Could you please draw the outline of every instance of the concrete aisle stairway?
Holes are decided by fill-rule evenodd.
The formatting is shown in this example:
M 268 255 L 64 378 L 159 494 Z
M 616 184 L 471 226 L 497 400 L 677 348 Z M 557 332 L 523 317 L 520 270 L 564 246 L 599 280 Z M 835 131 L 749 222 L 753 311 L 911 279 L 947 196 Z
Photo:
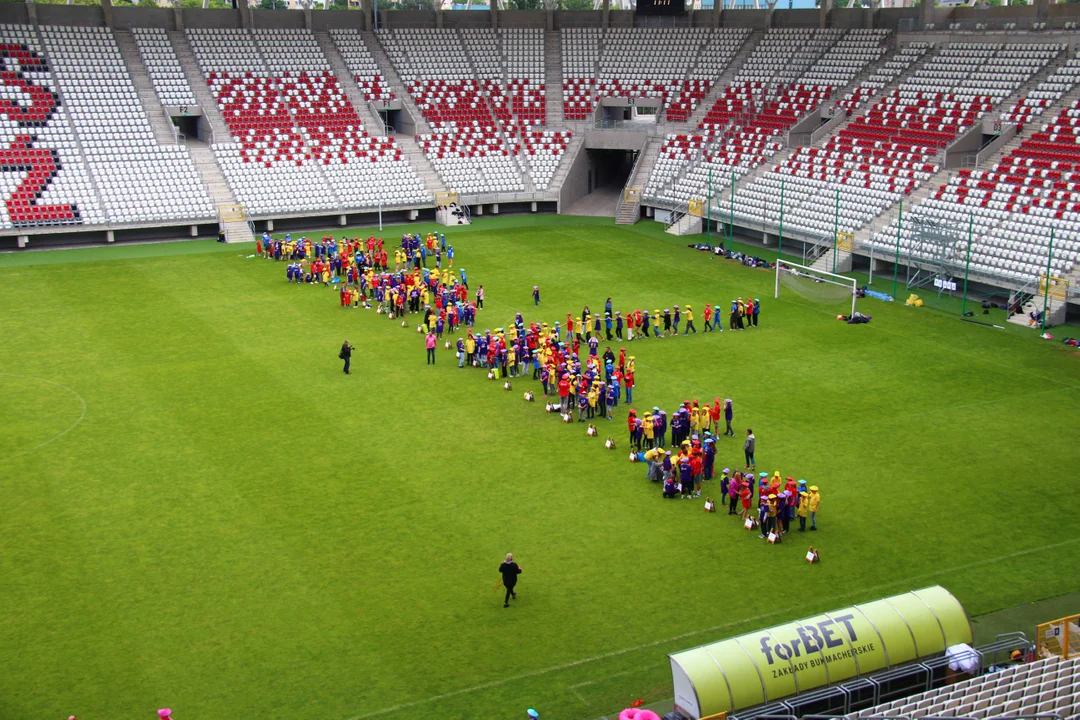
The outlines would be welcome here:
M 222 172 L 210 147 L 204 143 L 197 141 L 190 141 L 187 146 L 196 167 L 206 185 L 212 201 L 217 206 L 237 206 L 237 201 Z M 227 221 L 223 227 L 227 242 L 249 242 L 254 241 L 254 237 L 246 220 Z
M 415 171 L 427 190 L 433 194 L 444 191 L 448 189 L 440 176 L 430 162 L 426 155 L 416 142 L 414 138 L 406 135 L 395 135 L 394 140 L 401 148 L 402 154 Z
M 685 124 L 672 123 L 667 127 L 668 132 L 685 132 L 696 129 L 716 101 L 729 86 L 754 50 L 764 37 L 764 33 L 760 31 L 753 31 L 722 73 L 711 86 L 709 91 L 699 103 Z
M 315 32 L 314 34 L 318 43 L 326 56 L 335 75 L 346 96 L 363 122 L 369 134 L 375 136 L 383 135 L 385 131 L 384 121 L 377 113 L 373 111 L 370 104 L 364 97 L 345 61 L 329 33 L 325 32 Z
M 176 145 L 177 139 L 171 120 L 167 117 L 154 88 L 131 32 L 127 30 L 114 30 L 114 36 L 144 110 L 154 131 L 155 140 L 158 145 Z
M 431 127 L 424 118 L 420 110 L 405 87 L 401 78 L 378 39 L 374 32 L 365 31 L 360 34 L 371 53 L 383 77 L 396 97 L 401 99 L 403 106 L 412 117 L 415 123 L 416 134 L 426 134 L 431 133 Z
M 647 141 L 639 157 L 635 171 L 628 179 L 617 207 L 616 216 L 616 224 L 635 224 L 640 218 L 640 203 L 625 202 L 625 195 L 628 188 L 643 188 L 659 155 L 660 148 L 663 143 L 663 137 L 651 137 Z
M 221 143 L 231 142 L 231 137 L 224 119 L 211 93 L 196 59 L 184 33 L 177 31 L 169 31 L 169 37 L 205 119 L 213 131 L 214 142 Z
M 386 132 L 382 118 L 371 108 L 371 104 L 366 100 L 329 33 L 317 31 L 316 38 L 347 97 L 354 107 L 364 123 L 369 134 L 378 136 Z M 433 195 L 446 189 L 439 176 L 412 137 L 401 135 L 394 135 L 395 142 L 401 147 L 403 155 L 416 172 L 428 192 Z M 394 93 L 400 92 L 395 88 Z
M 547 126 L 559 127 L 565 124 L 562 87 L 561 36 L 560 32 L 545 32 L 545 93 L 547 120 Z

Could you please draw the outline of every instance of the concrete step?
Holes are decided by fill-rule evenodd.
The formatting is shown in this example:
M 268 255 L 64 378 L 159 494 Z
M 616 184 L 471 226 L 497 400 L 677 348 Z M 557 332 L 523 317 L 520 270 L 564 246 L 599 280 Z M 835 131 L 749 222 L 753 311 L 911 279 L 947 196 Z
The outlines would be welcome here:
M 231 221 L 225 223 L 223 227 L 226 242 L 231 243 L 254 242 L 255 238 L 250 226 L 246 221 Z
M 192 157 L 194 164 L 209 192 L 212 200 L 217 205 L 237 205 L 236 198 L 218 164 L 210 147 L 201 142 L 193 141 L 188 143 L 188 150 Z
M 432 193 L 444 192 L 448 189 L 446 185 L 426 156 L 413 137 L 402 135 L 397 135 L 394 140 L 401 146 L 403 154 L 414 169 L 427 190 Z
M 114 36 L 128 71 L 152 128 L 158 145 L 175 145 L 178 141 L 175 127 L 161 104 L 131 33 L 127 30 L 114 30 Z
M 545 32 L 545 94 L 548 125 L 562 125 L 565 121 L 562 92 L 561 34 L 557 32 Z
M 347 97 L 364 123 L 366 128 L 371 135 L 379 136 L 385 134 L 385 125 L 381 117 L 371 109 L 370 103 L 366 99 L 348 68 L 344 59 L 329 33 L 325 32 L 316 32 L 315 36 L 318 42 Z
M 755 31 L 749 35 L 747 39 L 720 76 L 715 81 L 709 91 L 692 113 L 685 124 L 671 124 L 671 131 L 676 132 L 696 128 L 722 93 L 732 82 L 754 50 L 764 37 L 764 32 Z
M 424 118 L 411 95 L 406 89 L 400 76 L 374 32 L 365 31 L 360 34 L 364 42 L 367 46 L 380 70 L 381 74 L 396 97 L 400 98 L 404 109 L 411 115 L 415 125 L 416 134 L 426 134 L 431 133 L 431 127 Z
M 231 137 L 224 119 L 210 91 L 206 81 L 184 33 L 179 31 L 170 31 L 168 35 L 197 101 L 203 113 L 204 118 L 211 129 L 214 142 L 223 143 L 231 142 Z

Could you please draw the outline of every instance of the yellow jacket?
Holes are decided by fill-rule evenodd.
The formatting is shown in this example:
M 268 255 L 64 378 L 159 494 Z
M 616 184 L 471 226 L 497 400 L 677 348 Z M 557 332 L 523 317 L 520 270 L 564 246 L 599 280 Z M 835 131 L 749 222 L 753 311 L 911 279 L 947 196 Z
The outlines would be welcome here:
M 809 495 L 808 505 L 811 512 L 816 512 L 819 506 L 820 500 L 820 494 L 817 492 L 811 491 Z
M 642 421 L 642 427 L 643 433 L 646 438 L 651 439 L 654 437 L 654 422 L 651 415 L 646 415 Z

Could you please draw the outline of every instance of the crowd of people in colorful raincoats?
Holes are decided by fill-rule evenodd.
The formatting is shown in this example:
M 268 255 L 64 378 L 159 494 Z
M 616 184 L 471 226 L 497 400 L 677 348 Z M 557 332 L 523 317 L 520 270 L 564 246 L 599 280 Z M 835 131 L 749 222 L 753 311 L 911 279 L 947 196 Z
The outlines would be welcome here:
M 288 233 L 281 239 L 273 239 L 266 232 L 256 241 L 256 254 L 264 258 L 287 262 L 286 279 L 289 284 L 321 284 L 326 287 L 336 287 L 341 308 L 374 308 L 389 319 L 398 319 L 410 314 L 420 314 L 422 321 L 441 337 L 444 332 L 453 333 L 461 326 L 472 327 L 475 322 L 478 304 L 482 308 L 483 289 L 478 287 L 474 301 L 470 299 L 467 274 L 464 268 L 452 269 L 453 248 L 447 244 L 444 234 L 429 233 L 426 238 L 413 234 L 403 235 L 399 247 L 394 249 L 394 268 L 390 270 L 388 253 L 382 238 L 340 238 L 324 237 L 318 242 L 304 236 L 294 240 Z M 427 266 L 427 258 L 433 258 L 433 268 Z M 445 256 L 448 267 L 441 267 Z
M 469 367 L 487 370 L 492 378 L 530 377 L 540 382 L 545 399 L 566 418 L 576 416 L 578 422 L 613 418 L 613 411 L 622 402 L 631 403 L 636 382 L 636 359 L 621 346 L 617 356 L 609 345 L 600 353 L 601 342 L 670 337 L 697 333 L 691 305 L 653 310 L 613 311 L 611 297 L 606 300 L 603 315 L 584 308 L 580 316 L 568 314 L 564 323 L 526 322 L 518 312 L 511 327 L 474 331 L 478 308 L 483 308 L 484 287 L 479 286 L 471 302 L 466 269 L 452 270 L 453 250 L 441 233 L 424 236 L 406 233 L 395 250 L 393 271 L 382 238 L 323 238 L 318 242 L 305 237 L 272 239 L 267 233 L 257 240 L 256 255 L 287 263 L 287 282 L 337 285 L 342 308 L 374 307 L 391 320 L 419 313 L 429 364 L 434 362 L 435 343 L 465 327 L 465 335 L 456 338 L 454 349 L 459 368 Z M 648 463 L 647 477 L 661 484 L 663 499 L 701 497 L 702 483 L 714 480 L 717 437 L 734 436 L 732 399 L 714 398 L 712 404 L 686 400 L 670 416 L 657 406 L 640 414 L 631 407 L 626 418 L 631 459 Z M 793 519 L 799 518 L 799 530 L 817 530 L 818 487 L 788 478 L 782 489 L 779 471 L 771 479 L 763 472 L 757 482 L 751 467 L 742 472 L 722 471 L 718 488 L 721 507 L 726 499 L 729 512 L 759 529 L 761 537 L 786 535 Z M 759 325 L 760 301 L 739 298 L 731 303 L 728 316 L 731 331 Z M 706 304 L 702 316 L 704 332 L 724 331 L 719 305 Z M 539 306 L 539 286 L 533 286 L 534 305 Z M 717 505 L 709 497 L 705 509 L 713 511 Z M 757 485 L 756 517 L 753 509 Z M 430 257 L 435 267 L 426 267 Z

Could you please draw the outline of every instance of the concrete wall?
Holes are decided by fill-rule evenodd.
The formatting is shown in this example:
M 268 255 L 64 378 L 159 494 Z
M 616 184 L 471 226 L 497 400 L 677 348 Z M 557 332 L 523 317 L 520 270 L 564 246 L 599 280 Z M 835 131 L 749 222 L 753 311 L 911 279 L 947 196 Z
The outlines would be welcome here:
M 175 13 L 172 8 L 146 7 L 132 7 L 114 6 L 112 11 L 113 27 L 117 29 L 129 29 L 134 27 L 147 28 L 161 28 L 167 30 L 175 30 Z
M 648 132 L 627 130 L 586 130 L 585 134 L 584 147 L 588 149 L 629 150 L 639 151 L 643 149 L 648 139 Z
M 252 27 L 259 29 L 301 29 L 305 28 L 304 12 L 299 10 L 252 10 Z
M 379 16 L 379 27 L 396 28 L 435 28 L 437 19 L 435 11 L 380 11 Z
M 902 21 L 914 22 L 918 27 L 919 17 L 919 7 L 906 7 L 904 8 L 883 8 L 876 13 L 874 23 L 874 27 L 896 30 Z
M 578 154 L 572 163 L 562 186 L 559 191 L 560 202 L 559 200 L 560 211 L 564 210 L 577 201 L 589 194 L 588 178 L 591 167 L 591 160 L 587 151 L 582 147 Z
M 94 6 L 86 6 L 48 5 L 40 4 L 35 6 L 37 13 L 38 23 L 43 25 L 48 24 L 95 27 L 104 25 L 104 16 L 103 9 L 100 5 Z
M 557 30 L 564 28 L 583 27 L 602 27 L 602 11 L 554 11 L 554 28 Z
M 492 16 L 490 10 L 468 10 L 466 11 L 447 11 L 443 13 L 443 28 L 490 28 L 492 23 Z M 434 27 L 433 23 L 430 27 Z
M 762 29 L 766 27 L 767 19 L 767 10 L 737 9 L 735 10 L 723 10 L 721 16 L 721 25 L 724 27 L 747 27 L 755 29 Z
M 785 0 L 779 0 L 773 15 L 773 27 L 780 28 L 815 28 L 819 26 L 820 18 L 820 12 L 816 9 L 781 9 L 781 5 Z
M 182 9 L 184 28 L 203 29 L 212 29 L 239 28 L 243 26 L 240 11 L 231 9 Z
M 872 14 L 870 10 L 843 8 L 833 9 L 829 14 L 827 24 L 829 27 L 849 29 L 870 27 L 868 21 Z
M 341 28 L 362 29 L 364 16 L 362 12 L 354 10 L 320 10 L 311 12 L 312 31 L 326 31 L 333 28 Z
M 508 10 L 499 12 L 499 21 L 500 27 L 507 28 L 546 28 L 547 16 L 546 11 L 530 11 Z
M 630 10 L 619 10 L 611 9 L 609 13 L 609 27 L 630 28 L 634 27 L 635 19 L 634 11 Z
M 698 28 L 709 28 L 713 26 L 714 18 L 714 12 L 711 10 L 697 10 L 692 13 L 690 26 Z
M 2 2 L 0 5 L 0 23 L 11 24 L 25 24 L 29 22 L 29 16 L 27 7 L 25 3 L 9 2 Z

